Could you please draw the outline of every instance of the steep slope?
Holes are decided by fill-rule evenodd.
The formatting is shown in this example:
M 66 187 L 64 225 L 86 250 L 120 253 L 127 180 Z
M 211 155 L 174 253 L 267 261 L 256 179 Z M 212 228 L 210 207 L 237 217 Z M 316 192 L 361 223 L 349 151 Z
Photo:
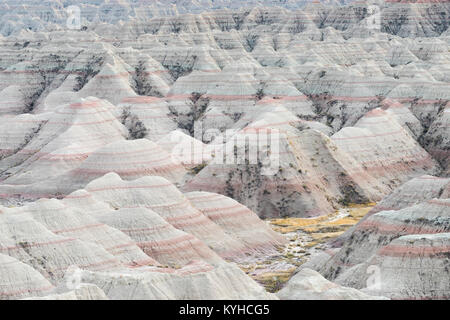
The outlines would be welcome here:
M 44 199 L 16 208 L 2 208 L 0 213 L 1 243 L 0 249 L 6 276 L 2 298 L 17 298 L 37 295 L 47 299 L 73 299 L 106 298 L 102 291 L 111 299 L 170 299 L 183 298 L 260 299 L 275 298 L 247 276 L 237 266 L 226 263 L 220 256 L 233 259 L 250 255 L 277 254 L 276 248 L 284 243 L 284 239 L 274 233 L 249 210 L 241 206 L 248 220 L 253 222 L 251 226 L 241 225 L 237 230 L 235 224 L 223 219 L 211 220 L 199 210 L 168 181 L 160 177 L 147 177 L 132 181 L 124 181 L 116 174 L 109 174 L 88 184 L 84 190 L 77 191 L 62 200 Z M 75 267 L 77 273 L 75 287 L 64 287 Z M 7 275 L 16 273 L 18 269 L 30 276 L 22 280 Z M 223 203 L 236 202 L 223 196 L 207 194 L 219 198 Z M 15 280 L 23 284 L 20 290 L 12 290 Z M 260 240 L 250 240 L 255 233 L 260 235 Z M 86 287 L 83 283 L 96 284 L 100 289 L 90 286 Z M 202 203 L 201 199 L 194 197 L 194 201 Z M 59 288 L 55 291 L 51 283 Z M 161 263 L 167 267 L 162 269 Z
M 276 122 L 276 117 L 270 111 L 260 116 L 260 120 L 256 121 L 234 136 L 230 137 L 223 148 L 216 152 L 219 160 L 213 161 L 186 185 L 186 190 L 211 190 L 234 198 L 250 207 L 264 217 L 287 216 L 313 216 L 331 212 L 338 203 L 369 202 L 381 198 L 387 191 L 350 156 L 338 148 L 331 139 L 318 131 L 309 129 L 301 131 L 291 126 L 289 122 Z M 265 146 L 271 151 L 264 152 Z M 222 163 L 222 155 L 226 160 Z
M 383 300 L 385 298 L 368 295 L 355 289 L 351 288 L 342 287 L 324 279 L 320 274 L 310 269 L 305 268 L 300 271 L 292 278 L 291 278 L 286 286 L 276 294 L 281 300 Z
M 449 171 L 449 139 L 448 124 L 450 57 L 449 4 L 437 1 L 426 2 L 282 1 L 255 0 L 152 1 L 18 1 L 4 0 L 0 5 L 0 207 L 0 299 L 274 299 L 230 261 L 240 263 L 269 261 L 268 270 L 292 268 L 307 259 L 310 252 L 288 259 L 293 245 L 309 246 L 298 240 L 314 237 L 306 230 L 282 250 L 287 241 L 259 218 L 291 218 L 295 221 L 334 218 L 321 226 L 321 242 L 310 251 L 320 253 L 305 264 L 280 295 L 284 298 L 369 298 L 366 294 L 401 299 L 448 298 Z M 327 245 L 323 240 L 356 219 L 347 205 L 379 202 L 359 223 Z M 327 280 L 306 268 L 320 272 Z
M 332 136 L 333 141 L 341 148 L 352 155 L 360 165 L 364 167 L 368 173 L 377 179 L 385 185 L 392 188 L 415 176 L 426 173 L 435 174 L 439 172 L 440 168 L 436 162 L 412 137 L 398 122 L 392 112 L 379 109 L 374 109 L 368 113 L 356 123 L 354 127 L 347 127 L 341 130 Z
M 49 293 L 54 287 L 38 272 L 28 265 L 21 262 L 7 255 L 0 254 L 1 285 L 0 298 L 2 300 L 17 299 L 32 295 Z
M 445 298 L 448 294 L 448 288 L 437 285 L 448 272 L 448 261 L 445 257 L 448 252 L 448 231 L 450 225 L 448 219 L 448 199 L 435 199 L 395 211 L 382 211 L 372 215 L 358 224 L 343 244 L 340 250 L 335 254 L 318 269 L 326 278 L 343 285 L 360 289 L 367 288 L 372 293 L 377 290 L 379 294 L 394 298 L 408 298 L 412 299 L 425 298 Z M 376 287 L 371 287 L 373 279 L 373 269 L 381 279 L 377 279 Z M 400 278 L 398 274 L 409 274 Z M 395 282 L 388 280 L 396 278 Z

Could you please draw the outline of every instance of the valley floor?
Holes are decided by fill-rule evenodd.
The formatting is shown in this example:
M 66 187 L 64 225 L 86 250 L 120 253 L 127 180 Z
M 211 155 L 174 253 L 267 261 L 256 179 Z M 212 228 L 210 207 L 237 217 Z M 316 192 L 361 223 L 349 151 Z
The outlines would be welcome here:
M 271 219 L 266 220 L 273 230 L 287 237 L 289 241 L 280 251 L 279 256 L 272 256 L 255 259 L 250 258 L 239 263 L 240 268 L 254 279 L 265 287 L 268 292 L 276 292 L 280 290 L 293 275 L 297 268 L 309 260 L 311 256 L 322 251 L 327 250 L 327 243 L 341 235 L 351 227 L 358 223 L 375 205 L 375 203 L 369 203 L 367 204 L 352 204 L 331 214 L 315 218 L 293 218 Z

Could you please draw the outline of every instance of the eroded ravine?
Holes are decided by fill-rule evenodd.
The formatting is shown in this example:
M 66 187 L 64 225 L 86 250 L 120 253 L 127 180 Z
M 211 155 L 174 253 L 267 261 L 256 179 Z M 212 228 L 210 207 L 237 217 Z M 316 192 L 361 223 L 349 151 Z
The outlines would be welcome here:
M 266 221 L 275 231 L 284 235 L 289 241 L 284 247 L 279 250 L 279 256 L 265 257 L 244 261 L 239 264 L 241 268 L 250 276 L 265 287 L 270 292 L 275 292 L 279 291 L 294 273 L 296 269 L 304 263 L 308 261 L 313 254 L 318 253 L 326 249 L 326 243 L 338 237 L 351 227 L 353 226 L 375 206 L 375 203 L 367 204 L 354 204 L 328 215 L 315 218 L 293 218 L 271 219 Z

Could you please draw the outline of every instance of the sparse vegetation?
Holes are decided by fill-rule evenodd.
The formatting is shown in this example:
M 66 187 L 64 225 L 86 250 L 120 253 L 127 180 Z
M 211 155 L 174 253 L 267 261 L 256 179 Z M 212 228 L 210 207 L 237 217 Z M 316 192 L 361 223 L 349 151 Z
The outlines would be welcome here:
M 198 174 L 200 171 L 204 169 L 207 165 L 206 163 L 202 163 L 202 164 L 196 166 L 190 169 L 190 173 L 194 175 Z
M 77 71 L 78 74 L 76 78 L 76 84 L 74 88 L 74 91 L 79 91 L 94 77 L 99 73 L 100 69 L 103 64 L 104 58 L 102 57 L 92 57 L 88 64 L 87 64 L 85 68 Z
M 261 88 L 259 89 L 258 89 L 255 95 L 256 102 L 257 101 L 262 100 L 265 95 L 264 90 L 265 89 Z
M 144 124 L 137 116 L 132 114 L 129 107 L 123 109 L 120 120 L 122 124 L 126 127 L 128 131 L 128 135 L 127 139 L 132 140 L 141 139 L 143 138 L 147 135 L 148 131 Z

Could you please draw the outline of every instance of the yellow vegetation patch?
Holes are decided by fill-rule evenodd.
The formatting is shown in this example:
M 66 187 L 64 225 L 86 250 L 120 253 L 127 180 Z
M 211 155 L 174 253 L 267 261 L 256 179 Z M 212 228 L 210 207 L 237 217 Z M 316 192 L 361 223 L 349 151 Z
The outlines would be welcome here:
M 274 293 L 280 290 L 289 279 L 290 279 L 296 268 L 292 268 L 292 269 L 284 271 L 276 272 L 271 272 L 262 274 L 253 278 L 260 283 L 265 287 L 268 292 L 270 292 Z
M 360 204 L 349 204 L 347 207 L 351 209 L 351 208 L 358 209 L 358 208 L 365 209 L 370 208 L 370 209 L 374 207 L 377 204 L 373 202 L 372 203 Z
M 282 233 L 288 233 L 296 231 L 308 226 L 315 225 L 330 218 L 327 216 L 323 216 L 316 218 L 294 218 L 274 219 L 269 222 L 275 227 L 274 229 Z
M 374 207 L 376 203 L 370 203 L 368 204 L 352 204 L 347 207 L 348 216 L 339 218 L 339 211 L 335 212 L 331 214 L 315 218 L 295 218 L 273 219 L 269 221 L 273 226 L 274 230 L 283 233 L 289 233 L 301 230 L 305 232 L 311 233 L 323 231 L 324 232 L 329 232 L 331 227 L 336 228 L 332 231 L 337 232 L 341 229 L 347 228 L 354 225 Z M 342 227 L 337 230 L 336 227 Z
M 341 235 L 344 231 L 340 231 L 336 232 L 320 233 L 312 233 L 311 236 L 312 236 L 314 240 L 318 240 L 322 242 L 322 241 L 335 238 Z
M 354 225 L 374 207 L 374 203 L 368 204 L 354 204 L 325 216 L 310 218 L 292 218 L 276 219 L 268 220 L 272 228 L 276 231 L 287 235 L 290 241 L 285 247 L 279 249 L 280 256 L 263 262 L 255 262 L 250 265 L 241 266 L 241 269 L 261 284 L 270 292 L 278 292 L 290 278 L 297 267 L 304 263 L 313 252 L 320 250 L 323 244 L 338 237 L 349 228 Z M 269 267 L 273 264 L 284 267 L 273 269 Z
M 326 224 L 331 225 L 353 225 L 357 223 L 360 220 L 352 217 L 346 217 L 334 221 L 330 221 Z

